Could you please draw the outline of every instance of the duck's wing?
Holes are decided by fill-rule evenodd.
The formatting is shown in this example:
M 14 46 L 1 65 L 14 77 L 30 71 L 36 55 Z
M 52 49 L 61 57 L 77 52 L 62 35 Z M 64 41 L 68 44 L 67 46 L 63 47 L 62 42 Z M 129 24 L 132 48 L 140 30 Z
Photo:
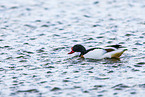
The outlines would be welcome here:
M 117 50 L 114 48 L 108 47 L 110 48 L 105 48 L 103 49 L 107 52 L 111 52 Z
M 118 49 L 119 48 L 123 48 L 123 46 L 119 44 L 115 44 L 117 45 L 109 45 L 105 47 L 112 47 Z

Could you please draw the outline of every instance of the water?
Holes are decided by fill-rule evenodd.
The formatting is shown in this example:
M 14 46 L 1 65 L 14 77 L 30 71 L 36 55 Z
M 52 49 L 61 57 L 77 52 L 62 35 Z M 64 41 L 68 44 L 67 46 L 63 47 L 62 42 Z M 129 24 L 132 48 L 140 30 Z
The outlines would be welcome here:
M 1 0 L 0 3 L 0 97 L 6 97 L 10 96 L 19 97 L 46 97 L 50 96 L 57 97 L 76 97 L 80 96 L 81 97 L 85 96 L 90 97 L 128 97 L 143 97 L 145 90 L 145 60 L 145 43 L 144 39 L 145 35 L 145 12 L 144 14 L 145 6 L 145 0 L 86 0 L 88 1 L 80 0 L 28 0 L 30 1 L 22 0 Z M 101 60 L 82 60 L 77 58 L 76 54 L 70 55 L 66 54 L 70 51 L 70 48 L 75 44 L 83 44 L 87 48 L 99 46 L 105 46 L 111 44 L 121 44 L 127 47 L 129 49 L 122 55 L 120 60 L 103 59 Z

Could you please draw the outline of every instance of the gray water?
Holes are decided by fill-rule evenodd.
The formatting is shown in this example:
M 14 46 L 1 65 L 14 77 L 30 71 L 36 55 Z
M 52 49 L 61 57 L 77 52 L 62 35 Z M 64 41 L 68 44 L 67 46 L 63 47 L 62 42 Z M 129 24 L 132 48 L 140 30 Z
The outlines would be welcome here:
M 8 96 L 18 97 L 85 97 L 143 97 L 145 90 L 145 19 L 145 0 L 0 0 L 0 97 L 10 97 Z M 81 44 L 88 48 L 113 44 L 121 44 L 127 47 L 128 50 L 121 56 L 120 60 L 107 59 L 97 60 L 90 60 L 86 59 L 82 60 L 77 58 L 76 54 L 69 55 L 66 53 L 70 52 L 70 48 L 76 44 Z

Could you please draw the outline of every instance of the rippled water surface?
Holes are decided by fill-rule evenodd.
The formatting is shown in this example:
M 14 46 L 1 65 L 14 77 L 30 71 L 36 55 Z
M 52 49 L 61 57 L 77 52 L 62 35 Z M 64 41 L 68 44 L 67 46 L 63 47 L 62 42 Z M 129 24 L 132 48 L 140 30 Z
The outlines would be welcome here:
M 10 96 L 19 97 L 51 97 L 49 96 L 58 97 L 85 97 L 83 96 L 92 97 L 143 97 L 145 90 L 145 19 L 145 0 L 0 0 L 0 97 L 6 97 Z M 98 60 L 78 59 L 77 54 L 67 55 L 71 48 L 75 44 L 83 44 L 87 48 L 110 45 L 111 44 L 121 44 L 127 47 L 129 49 L 122 55 L 120 60 L 106 59 Z

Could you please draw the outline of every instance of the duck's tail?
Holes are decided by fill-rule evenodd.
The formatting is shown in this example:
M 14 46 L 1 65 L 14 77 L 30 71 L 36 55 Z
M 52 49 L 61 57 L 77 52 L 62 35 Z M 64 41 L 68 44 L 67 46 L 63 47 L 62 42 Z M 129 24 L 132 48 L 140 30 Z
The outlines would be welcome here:
M 111 55 L 111 58 L 118 58 L 128 49 L 123 49 L 123 50 L 115 53 Z

